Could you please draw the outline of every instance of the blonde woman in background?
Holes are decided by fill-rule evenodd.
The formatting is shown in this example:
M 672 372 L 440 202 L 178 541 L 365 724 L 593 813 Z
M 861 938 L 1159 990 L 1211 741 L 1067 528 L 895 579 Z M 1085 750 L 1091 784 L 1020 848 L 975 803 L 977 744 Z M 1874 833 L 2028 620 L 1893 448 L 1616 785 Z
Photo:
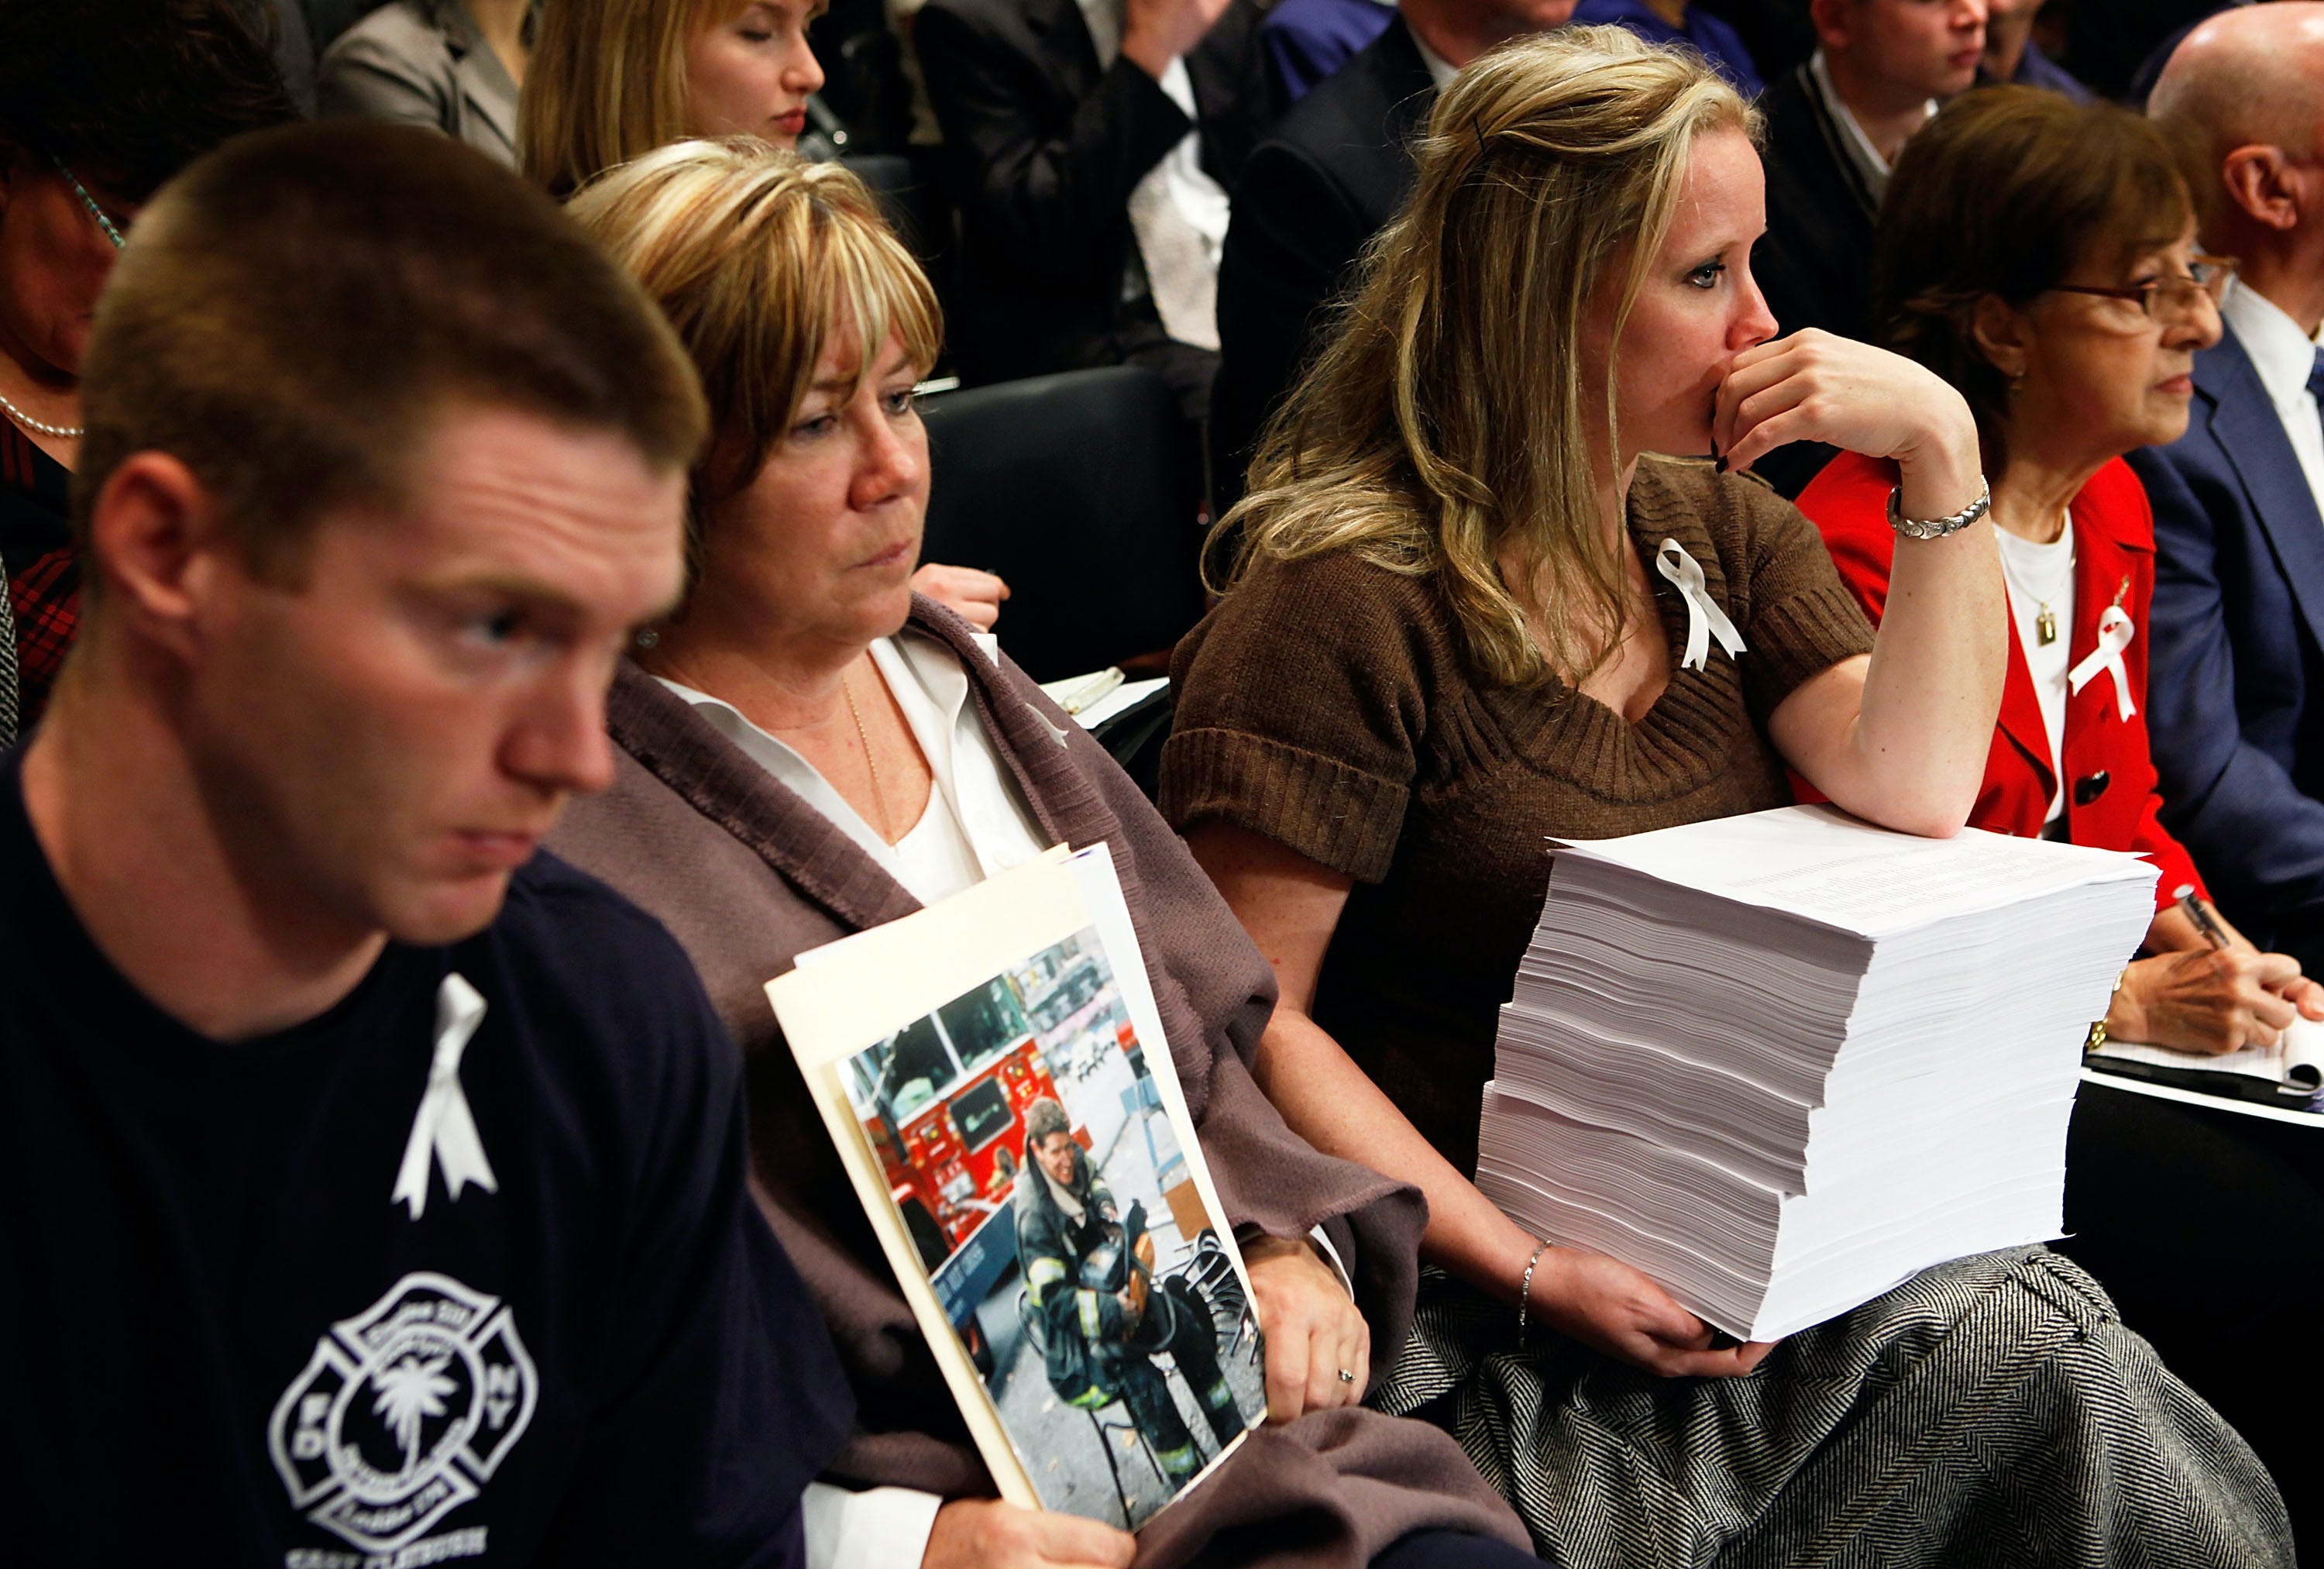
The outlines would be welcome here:
M 604 171 L 682 138 L 747 135 L 783 150 L 793 147 L 805 128 L 807 101 L 825 79 L 806 37 L 808 25 L 824 9 L 822 0 L 546 0 L 540 12 L 531 61 L 519 106 L 519 145 L 523 172 L 561 199 Z M 956 610 L 982 631 L 992 631 L 1010 590 L 997 575 L 968 568 L 930 563 L 918 568 L 913 586 Z
M 547 0 L 541 8 L 520 110 L 519 146 L 523 172 L 561 199 L 607 169 L 674 141 L 697 136 L 749 135 L 787 150 L 805 130 L 807 99 L 824 85 L 825 74 L 808 45 L 806 29 L 823 8 L 820 0 Z
M 1259 1084 L 1309 1141 L 1419 1186 L 1430 1199 L 1419 1324 L 1375 1402 L 1443 1420 L 1526 1518 L 1540 1551 L 1561 1565 L 2122 1564 L 2139 1560 L 2242 1565 L 2291 1561 L 2282 1503 L 2246 1444 L 2124 1328 L 2095 1281 L 2040 1247 L 1959 1260 L 1775 1346 L 1728 1344 L 1636 1269 L 1528 1234 L 1474 1186 L 1481 1092 L 1493 1069 L 1497 1014 L 1540 911 L 1550 870 L 1545 838 L 1617 835 L 1787 804 L 1787 764 L 1857 815 L 1908 833 L 1952 834 L 1974 800 L 2002 686 L 2006 609 L 1970 411 L 1958 392 L 1902 357 L 1814 331 L 1779 340 L 1749 264 L 1766 218 L 1753 111 L 1699 60 L 1608 28 L 1573 28 L 1511 44 L 1467 68 L 1435 106 L 1407 211 L 1378 240 L 1338 336 L 1264 442 L 1239 526 L 1240 579 L 1176 653 L 1177 727 L 1162 760 L 1162 807 L 1277 971 L 1282 998 L 1254 1064 Z M 1904 520 L 1889 612 L 1876 641 L 1808 522 L 1766 488 L 1730 471 L 1797 439 L 1893 458 Z
M 939 331 L 932 290 L 853 175 L 741 142 L 674 145 L 623 167 L 576 196 L 570 209 L 660 305 L 700 371 L 715 435 L 693 475 L 688 596 L 618 673 L 607 705 L 616 780 L 565 817 L 552 847 L 641 903 L 678 937 L 742 1049 L 747 1065 L 755 1187 L 825 1315 L 858 1398 L 861 1429 L 831 1469 L 836 1485 L 808 1490 L 810 1560 L 864 1569 L 1060 1565 L 1297 1564 L 1304 1569 L 1490 1569 L 1531 1564 L 1521 1526 L 1441 1431 L 1360 1407 L 1363 1386 L 1410 1318 L 1420 1214 L 1414 1190 L 1299 1141 L 1251 1083 L 1247 1061 L 1272 1001 L 1269 970 L 1136 785 L 1018 669 L 979 650 L 966 624 L 907 586 L 931 477 L 911 388 L 934 357 Z M 959 891 L 1059 842 L 1112 846 L 1201 1142 L 1245 1253 L 1266 1345 L 1268 1417 L 1218 1475 L 1133 1537 L 1096 1521 L 1000 1502 L 817 1119 L 761 989 L 802 951 Z M 1103 1465 L 1083 1415 L 1060 1404 L 1041 1464 Z M 1166 1468 L 1196 1463 L 1148 1412 L 1140 1421 Z M 1037 1353 L 1014 1376 L 1042 1377 Z

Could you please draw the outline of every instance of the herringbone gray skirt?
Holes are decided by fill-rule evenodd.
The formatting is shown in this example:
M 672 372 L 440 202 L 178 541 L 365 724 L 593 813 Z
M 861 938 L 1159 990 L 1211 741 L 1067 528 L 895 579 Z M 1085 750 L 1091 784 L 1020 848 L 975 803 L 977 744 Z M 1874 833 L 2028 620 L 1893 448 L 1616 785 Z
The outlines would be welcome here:
M 1473 1461 L 1525 1518 L 1541 1555 L 1563 1569 L 1796 1566 L 2072 1565 L 2098 1569 L 2198 1565 L 2253 1569 L 2292 1564 L 2290 1527 L 2274 1485 L 2244 1441 L 2120 1322 L 2101 1288 L 2077 1266 L 2043 1248 L 1979 1255 L 1928 1271 L 1850 1314 L 1787 1339 L 1747 1379 L 1666 1380 L 1539 1331 L 1517 1349 L 1514 1312 L 1434 1270 L 1424 1277 L 1416 1328 L 1377 1398 L 1386 1410 L 1403 1415 L 1434 1402 Z

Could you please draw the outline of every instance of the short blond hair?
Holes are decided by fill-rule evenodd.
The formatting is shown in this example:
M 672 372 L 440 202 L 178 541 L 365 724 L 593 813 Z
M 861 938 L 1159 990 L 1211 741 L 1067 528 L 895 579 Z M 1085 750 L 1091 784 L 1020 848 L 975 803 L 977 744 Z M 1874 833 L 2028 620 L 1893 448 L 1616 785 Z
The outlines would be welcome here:
M 526 176 L 561 199 L 606 170 L 688 135 L 686 51 L 694 32 L 737 15 L 748 0 L 543 0 L 520 100 L 518 141 L 521 165 Z
M 749 483 L 805 401 L 818 364 L 835 337 L 854 337 L 859 384 L 890 337 L 900 341 L 917 376 L 933 366 L 941 343 L 941 319 L 932 287 L 859 178 L 838 164 L 812 162 L 751 138 L 678 143 L 622 166 L 576 193 L 566 211 L 640 282 L 666 316 L 695 364 L 709 405 L 712 442 L 694 473 L 687 555 L 697 566 L 701 528 L 716 507 Z
M 1614 429 L 1613 383 L 1583 384 L 1582 335 L 1605 285 L 1614 285 L 1616 341 L 1667 230 L 1697 136 L 1724 127 L 1758 134 L 1758 116 L 1697 54 L 1651 47 L 1619 27 L 1579 25 L 1510 42 L 1470 65 L 1441 95 L 1418 147 L 1416 184 L 1405 209 L 1365 250 L 1357 293 L 1341 313 L 1327 347 L 1268 427 L 1251 470 L 1250 493 L 1215 535 L 1237 575 L 1257 558 L 1292 558 L 1342 548 L 1392 571 L 1436 579 L 1456 615 L 1474 665 L 1491 682 L 1523 686 L 1556 674 L 1578 684 L 1618 644 L 1626 616 L 1624 564 L 1602 530 L 1595 474 L 1613 455 L 1590 450 L 1591 401 Z M 1532 566 L 1524 598 L 1504 582 L 1499 562 L 1506 546 Z

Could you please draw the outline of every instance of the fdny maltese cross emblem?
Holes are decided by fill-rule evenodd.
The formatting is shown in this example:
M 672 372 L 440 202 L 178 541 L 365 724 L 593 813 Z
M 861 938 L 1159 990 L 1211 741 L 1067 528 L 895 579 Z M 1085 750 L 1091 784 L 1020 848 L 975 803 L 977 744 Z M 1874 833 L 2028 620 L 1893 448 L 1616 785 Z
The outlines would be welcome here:
M 336 1324 L 274 1408 L 268 1433 L 270 1453 L 295 1509 L 366 1553 L 391 1552 L 410 1542 L 452 1509 L 475 1497 L 526 1430 L 537 1401 L 538 1376 L 506 1306 L 442 1274 L 409 1273 L 362 1315 Z

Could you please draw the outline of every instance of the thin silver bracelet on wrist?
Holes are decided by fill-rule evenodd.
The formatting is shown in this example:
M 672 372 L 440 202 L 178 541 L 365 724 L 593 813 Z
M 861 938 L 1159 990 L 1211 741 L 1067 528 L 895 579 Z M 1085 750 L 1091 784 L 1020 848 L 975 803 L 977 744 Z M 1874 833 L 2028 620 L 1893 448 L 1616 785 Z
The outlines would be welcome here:
M 1555 1244 L 1543 1238 L 1529 1258 L 1522 1278 L 1517 1331 L 1517 1344 L 1520 1350 L 1524 1344 L 1531 1282 L 1539 1257 Z

